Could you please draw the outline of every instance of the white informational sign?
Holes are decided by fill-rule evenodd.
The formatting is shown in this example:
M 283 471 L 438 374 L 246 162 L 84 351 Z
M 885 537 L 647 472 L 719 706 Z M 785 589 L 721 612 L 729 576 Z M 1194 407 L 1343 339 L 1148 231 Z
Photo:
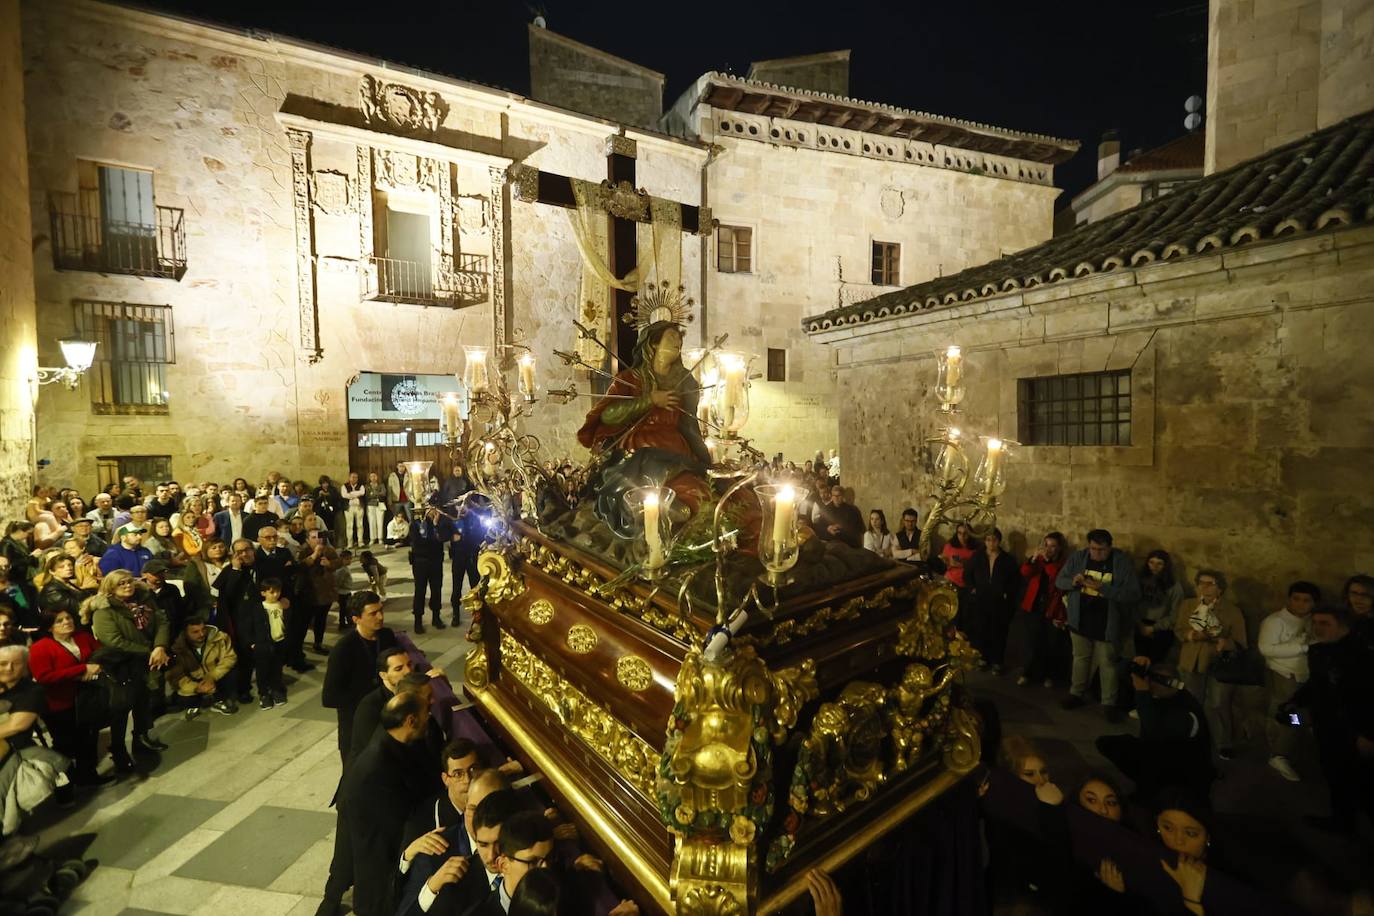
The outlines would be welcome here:
M 362 373 L 348 389 L 348 419 L 353 420 L 418 420 L 441 421 L 438 397 L 442 392 L 458 391 L 464 402 L 463 414 L 466 414 L 466 398 L 461 385 L 452 375 L 414 375 L 379 373 Z

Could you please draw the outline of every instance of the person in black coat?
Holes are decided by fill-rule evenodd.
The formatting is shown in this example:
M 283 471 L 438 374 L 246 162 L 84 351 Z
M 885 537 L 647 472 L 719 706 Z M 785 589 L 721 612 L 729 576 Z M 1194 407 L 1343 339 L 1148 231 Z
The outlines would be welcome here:
M 470 590 L 481 582 L 476 560 L 487 535 L 486 523 L 490 518 L 489 502 L 484 496 L 469 498 L 467 505 L 462 509 L 455 525 L 458 537 L 448 543 L 451 567 L 452 591 L 451 595 L 452 625 L 459 626 L 463 581 L 466 576 Z
M 345 773 L 338 797 L 338 819 L 334 857 L 319 914 L 337 913 L 348 883 L 354 887 L 352 910 L 360 916 L 392 916 L 395 910 L 397 863 L 408 815 L 425 796 L 426 775 L 416 770 L 417 759 L 408 747 L 425 737 L 429 715 L 420 693 L 400 693 L 383 707 L 380 730 Z
M 230 550 L 230 565 L 222 570 L 215 582 L 218 593 L 214 623 L 229 634 L 233 643 L 237 660 L 234 677 L 239 703 L 249 703 L 252 699 L 251 688 L 254 671 L 254 655 L 248 635 L 239 630 L 239 621 L 251 617 L 255 609 L 261 609 L 261 596 L 254 568 L 255 549 L 251 541 L 241 538 L 232 543 Z
M 429 596 L 428 601 L 432 625 L 438 630 L 446 627 L 440 616 L 442 597 L 445 546 L 453 541 L 459 534 L 452 519 L 439 510 L 436 496 L 422 514 L 418 514 L 410 530 L 410 552 L 409 557 L 414 579 L 414 595 L 412 609 L 417 634 L 424 634 L 424 615 L 426 590 Z
M 1008 630 L 1015 611 L 1017 594 L 1020 583 L 1019 565 L 1011 555 L 1002 549 L 1002 532 L 994 528 L 984 536 L 985 552 L 973 556 L 965 566 L 966 583 L 969 587 L 971 630 L 968 635 L 994 673 L 1000 673 L 1003 665 Z
M 362 591 L 351 594 L 348 611 L 355 626 L 339 638 L 331 650 L 327 664 L 322 693 L 322 705 L 337 710 L 338 742 L 341 759 L 347 768 L 355 714 L 361 700 L 378 686 L 377 660 L 382 651 L 397 645 L 395 634 L 384 626 L 383 601 L 374 591 Z

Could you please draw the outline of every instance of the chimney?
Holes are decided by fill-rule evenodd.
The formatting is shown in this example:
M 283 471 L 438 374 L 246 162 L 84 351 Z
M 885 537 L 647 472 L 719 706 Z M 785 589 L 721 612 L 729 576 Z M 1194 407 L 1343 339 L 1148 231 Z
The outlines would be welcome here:
M 1100 181 L 1116 170 L 1120 163 L 1120 144 L 1115 130 L 1109 130 L 1104 132 L 1098 148 L 1098 159 L 1097 177 Z

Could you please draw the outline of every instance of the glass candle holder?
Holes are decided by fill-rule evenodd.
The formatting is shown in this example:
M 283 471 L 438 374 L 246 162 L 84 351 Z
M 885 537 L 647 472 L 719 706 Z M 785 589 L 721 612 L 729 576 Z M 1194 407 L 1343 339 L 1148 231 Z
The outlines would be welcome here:
M 429 470 L 434 462 L 426 460 L 410 460 L 405 463 L 407 474 L 406 491 L 411 500 L 412 505 L 418 509 L 424 506 L 428 497 Z
M 441 415 L 441 430 L 445 439 L 450 443 L 457 441 L 462 435 L 462 398 L 459 392 L 453 391 L 448 391 L 440 394 L 438 398 Z
M 717 354 L 716 362 L 719 375 L 711 401 L 711 418 L 716 427 L 716 434 L 728 439 L 736 438 L 747 420 L 749 412 L 749 371 L 752 355 L 738 352 L 722 352 Z
M 713 465 L 719 465 L 724 455 L 724 448 L 721 442 L 713 436 L 709 436 L 704 439 L 704 443 L 710 456 Z
M 941 486 L 952 487 L 968 473 L 968 461 L 962 446 L 961 431 L 957 428 L 949 428 L 945 434 L 945 440 L 938 459 L 938 475 Z
M 759 532 L 758 557 L 764 567 L 768 582 L 776 588 L 784 582 L 785 573 L 796 565 L 799 555 L 799 522 L 798 503 L 806 494 L 806 490 L 786 483 L 755 486 L 755 493 L 760 502 L 762 515 Z
M 536 386 L 536 377 L 535 373 L 536 359 L 532 353 L 526 352 L 520 356 L 517 362 L 519 392 L 523 397 L 524 401 L 531 402 L 535 400 Z
M 480 346 L 464 346 L 465 362 L 463 376 L 463 384 L 470 397 L 489 390 L 488 366 L 487 361 L 488 351 L 486 347 Z
M 957 406 L 964 398 L 965 390 L 964 381 L 965 369 L 964 358 L 960 347 L 953 345 L 937 352 L 937 376 L 935 394 L 946 410 Z
M 985 444 L 985 452 L 974 475 L 973 483 L 977 492 L 988 498 L 998 497 L 1006 489 L 1006 466 L 1013 448 L 1019 443 L 994 437 L 981 437 Z
M 668 564 L 668 556 L 672 543 L 672 531 L 669 511 L 676 494 L 670 488 L 649 486 L 632 489 L 625 493 L 624 499 L 631 518 L 634 543 L 633 552 L 640 563 L 641 575 L 649 581 L 661 578 Z

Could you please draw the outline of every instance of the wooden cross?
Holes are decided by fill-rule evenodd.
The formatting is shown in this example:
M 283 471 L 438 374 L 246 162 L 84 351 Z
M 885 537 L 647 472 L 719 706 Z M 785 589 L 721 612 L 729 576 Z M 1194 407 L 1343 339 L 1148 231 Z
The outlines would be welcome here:
M 617 279 L 622 279 L 638 266 L 637 223 L 652 220 L 649 196 L 636 191 L 636 141 L 618 134 L 608 137 L 606 143 L 607 179 L 612 189 L 619 189 L 608 205 L 608 267 Z M 516 200 L 570 208 L 576 207 L 571 179 L 566 176 L 539 170 L 529 166 L 517 165 L 512 168 L 511 175 Z M 614 351 L 619 362 L 624 365 L 631 364 L 637 336 L 637 329 L 623 320 L 630 311 L 634 292 L 612 288 L 614 302 L 613 321 L 615 341 L 605 341 Z M 694 234 L 704 234 L 711 231 L 712 221 L 709 209 L 679 203 L 682 231 Z

